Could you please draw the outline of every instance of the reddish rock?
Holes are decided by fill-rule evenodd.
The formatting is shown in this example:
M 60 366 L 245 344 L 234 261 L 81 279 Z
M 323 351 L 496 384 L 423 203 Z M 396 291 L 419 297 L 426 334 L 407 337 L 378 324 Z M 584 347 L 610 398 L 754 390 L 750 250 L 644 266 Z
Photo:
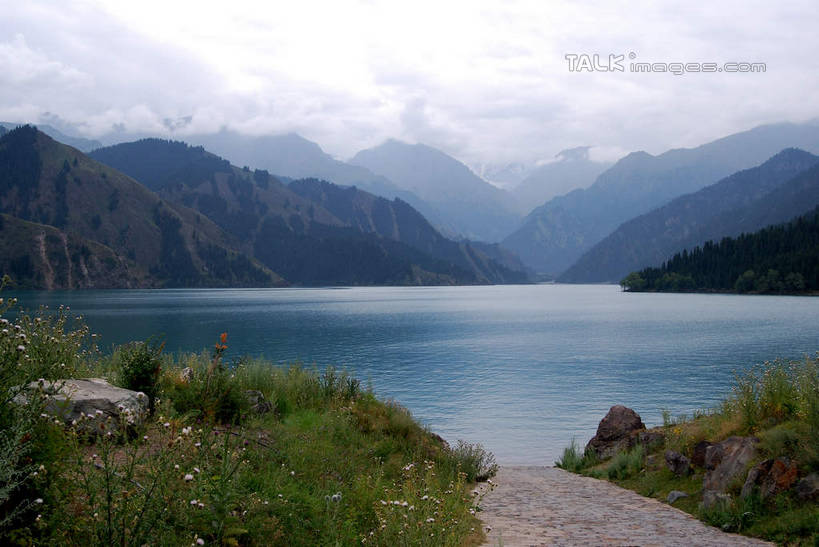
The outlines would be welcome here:
M 599 424 L 596 435 L 590 440 L 586 447 L 587 450 L 592 449 L 600 459 L 609 458 L 621 450 L 627 449 L 634 444 L 634 436 L 637 431 L 645 430 L 645 426 L 640 417 L 634 410 L 621 405 L 617 405 L 612 407 Z
M 778 458 L 774 460 L 770 459 L 757 464 L 750 470 L 743 486 L 741 495 L 744 497 L 750 495 L 753 491 L 758 486 L 760 495 L 763 499 L 788 489 L 796 483 L 798 476 L 798 469 L 795 463 L 787 458 Z

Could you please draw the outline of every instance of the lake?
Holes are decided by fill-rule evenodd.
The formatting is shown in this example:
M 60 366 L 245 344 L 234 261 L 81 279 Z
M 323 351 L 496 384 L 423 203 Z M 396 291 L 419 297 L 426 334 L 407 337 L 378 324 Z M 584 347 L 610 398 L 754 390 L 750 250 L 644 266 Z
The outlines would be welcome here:
M 223 330 L 229 333 L 227 358 L 243 355 L 263 356 L 277 362 L 343 366 L 374 388 L 378 396 L 396 399 L 433 430 L 450 441 L 461 439 L 484 444 L 502 464 L 552 464 L 573 437 L 585 444 L 610 406 L 619 403 L 636 409 L 648 426 L 660 424 L 662 408 L 678 414 L 716 405 L 726 394 L 735 371 L 776 357 L 797 358 L 819 351 L 819 299 L 810 297 L 624 293 L 615 285 L 546 285 L 455 287 L 394 287 L 214 290 L 120 290 L 16 292 L 23 307 L 67 305 L 102 336 L 101 347 L 160 334 L 167 340 L 166 351 L 197 351 L 212 347 Z

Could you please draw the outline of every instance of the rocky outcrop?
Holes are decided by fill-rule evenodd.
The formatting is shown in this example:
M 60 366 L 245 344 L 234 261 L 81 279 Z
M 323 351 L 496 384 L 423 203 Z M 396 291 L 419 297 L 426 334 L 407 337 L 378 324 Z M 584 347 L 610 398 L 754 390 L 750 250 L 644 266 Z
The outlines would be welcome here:
M 148 411 L 148 397 L 143 393 L 112 386 L 104 379 L 96 378 L 30 382 L 14 397 L 14 404 L 25 405 L 35 392 L 40 392 L 46 397 L 45 412 L 52 416 L 62 419 L 67 425 L 72 425 L 83 431 L 91 432 L 108 431 L 118 428 L 122 425 L 138 425 L 142 423 Z
M 750 437 L 731 437 L 721 442 L 711 445 L 706 449 L 705 462 L 706 472 L 703 481 L 703 502 L 706 507 L 710 507 L 723 498 L 723 494 L 728 486 L 738 477 L 742 476 L 750 463 L 756 455 L 756 449 L 757 439 Z
M 599 424 L 596 434 L 586 446 L 586 450 L 593 450 L 599 458 L 603 459 L 611 457 L 619 451 L 627 449 L 634 445 L 636 437 L 638 431 L 646 430 L 640 416 L 633 410 L 621 405 L 617 405 L 612 407 Z
M 764 499 L 788 489 L 796 483 L 798 476 L 798 470 L 796 463 L 786 458 L 778 458 L 763 461 L 752 468 L 749 472 L 741 492 L 742 497 L 750 495 L 755 488 L 759 489 L 760 497 Z
M 689 474 L 691 470 L 689 459 L 681 453 L 671 450 L 667 450 L 664 455 L 667 466 L 678 477 Z

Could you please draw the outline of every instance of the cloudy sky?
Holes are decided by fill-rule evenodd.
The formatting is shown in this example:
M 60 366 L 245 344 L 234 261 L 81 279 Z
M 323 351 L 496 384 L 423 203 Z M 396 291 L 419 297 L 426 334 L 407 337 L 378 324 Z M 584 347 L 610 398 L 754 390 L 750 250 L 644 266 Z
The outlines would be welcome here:
M 594 156 L 610 158 L 639 148 L 656 154 L 672 147 L 691 146 L 764 123 L 819 118 L 819 10 L 815 0 L 796 2 L 583 2 L 390 1 L 209 1 L 142 0 L 138 1 L 0 0 L 0 120 L 48 122 L 87 136 L 101 137 L 117 126 L 134 132 L 168 134 L 168 125 L 176 125 L 174 136 L 215 131 L 224 126 L 250 134 L 296 132 L 319 143 L 326 151 L 342 159 L 391 137 L 435 146 L 474 166 L 546 160 L 565 148 L 592 144 Z M 633 73 L 630 63 L 766 63 L 765 73 Z M 624 55 L 624 72 L 570 72 L 566 54 Z

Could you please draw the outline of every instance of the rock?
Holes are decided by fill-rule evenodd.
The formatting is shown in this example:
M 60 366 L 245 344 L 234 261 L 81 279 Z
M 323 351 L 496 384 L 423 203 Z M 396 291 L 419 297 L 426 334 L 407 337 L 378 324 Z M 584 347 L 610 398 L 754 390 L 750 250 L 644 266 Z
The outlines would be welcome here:
M 789 489 L 796 481 L 798 476 L 798 470 L 796 464 L 787 458 L 778 458 L 766 460 L 758 464 L 751 469 L 748 474 L 742 489 L 741 494 L 744 498 L 752 493 L 755 487 L 759 488 L 760 496 L 764 499 L 770 496 Z
M 640 431 L 637 435 L 636 439 L 638 443 L 645 447 L 648 450 L 656 446 L 664 444 L 665 440 L 665 435 L 661 432 L 648 430 L 650 431 Z
M 627 449 L 634 444 L 635 432 L 646 429 L 640 417 L 634 410 L 620 405 L 612 407 L 599 424 L 596 435 L 587 443 L 586 450 L 592 449 L 600 459 L 609 458 L 621 450 Z
M 444 438 L 437 434 L 433 432 L 429 432 L 429 435 L 435 440 L 439 443 L 444 450 L 448 450 L 450 449 L 450 445 L 449 444 Z
M 185 383 L 189 383 L 193 380 L 194 374 L 194 370 L 190 367 L 184 367 L 180 372 L 180 380 Z
M 706 451 L 708 447 L 714 444 L 706 440 L 704 440 L 697 443 L 693 448 L 691 459 L 691 463 L 696 466 L 701 468 L 705 468 L 705 461 Z
M 61 418 L 66 424 L 76 426 L 80 431 L 93 432 L 117 430 L 123 421 L 126 425 L 138 426 L 143 422 L 148 410 L 148 397 L 143 393 L 112 386 L 103 378 L 88 378 L 37 382 L 32 382 L 23 388 L 13 399 L 15 404 L 26 404 L 32 392 L 41 389 L 47 396 L 45 412 L 53 416 Z
M 273 410 L 273 405 L 267 400 L 262 392 L 257 390 L 245 390 L 245 396 L 251 407 L 251 411 L 260 415 L 265 414 Z
M 721 442 L 710 446 L 706 450 L 705 463 L 706 473 L 703 480 L 703 489 L 718 492 L 724 492 L 732 480 L 744 473 L 748 465 L 756 455 L 756 444 L 758 440 L 752 437 L 731 437 Z
M 705 490 L 703 493 L 703 506 L 706 508 L 712 508 L 720 504 L 725 505 L 730 505 L 732 499 L 730 495 L 724 493 L 711 490 Z
M 803 501 L 812 501 L 819 500 L 819 473 L 812 473 L 802 478 L 796 485 L 795 491 L 798 498 Z
M 678 477 L 689 474 L 690 470 L 690 463 L 687 457 L 680 453 L 672 450 L 667 450 L 664 457 L 669 469 Z
M 678 500 L 682 498 L 688 497 L 687 493 L 677 490 L 672 490 L 668 495 L 667 499 L 667 503 L 672 504 Z

